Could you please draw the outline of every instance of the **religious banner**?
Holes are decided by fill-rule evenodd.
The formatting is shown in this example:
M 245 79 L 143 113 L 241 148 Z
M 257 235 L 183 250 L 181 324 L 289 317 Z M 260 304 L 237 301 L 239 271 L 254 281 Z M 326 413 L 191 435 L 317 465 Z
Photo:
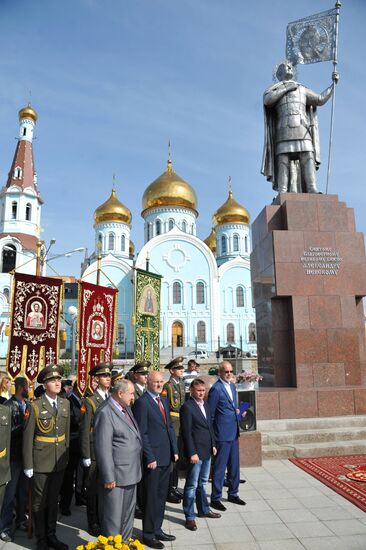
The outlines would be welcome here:
M 99 363 L 112 361 L 115 330 L 116 325 L 115 320 L 117 312 L 117 289 L 93 284 L 82 281 L 79 285 L 79 324 L 78 337 L 79 345 L 77 381 L 80 392 L 83 395 L 88 387 L 88 371 Z
M 150 361 L 153 369 L 160 369 L 160 300 L 161 276 L 136 268 L 135 287 L 135 363 L 143 360 Z
M 33 381 L 41 369 L 48 365 L 58 363 L 58 342 L 60 309 L 63 283 L 62 279 L 44 277 L 15 273 L 14 278 L 14 283 L 7 369 L 9 374 L 13 379 L 20 374 L 26 376 L 28 380 Z
M 294 65 L 315 63 L 334 59 L 336 43 L 336 9 L 332 9 L 289 23 L 287 27 L 286 56 L 289 61 Z

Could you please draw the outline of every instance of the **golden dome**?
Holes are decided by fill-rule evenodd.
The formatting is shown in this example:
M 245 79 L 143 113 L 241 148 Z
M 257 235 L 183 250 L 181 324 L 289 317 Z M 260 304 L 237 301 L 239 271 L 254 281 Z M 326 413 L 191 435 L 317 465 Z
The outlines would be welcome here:
M 37 121 L 38 116 L 36 111 L 31 107 L 30 103 L 27 104 L 29 105 L 23 108 L 19 111 L 19 120 L 26 118 L 31 119 L 35 122 Z
M 96 224 L 103 222 L 122 222 L 126 224 L 131 224 L 132 216 L 130 210 L 120 202 L 117 198 L 115 189 L 113 188 L 109 199 L 96 209 L 94 213 L 94 220 Z
M 216 232 L 214 228 L 213 227 L 210 234 L 204 241 L 204 243 L 210 248 L 214 255 L 216 254 Z
M 229 195 L 226 201 L 213 215 L 212 220 L 214 228 L 220 225 L 227 223 L 233 223 L 250 224 L 250 216 L 246 208 L 242 206 L 234 199 L 231 191 L 229 191 Z
M 133 256 L 135 251 L 135 246 L 132 240 L 130 240 L 129 243 L 129 256 Z
M 142 201 L 143 215 L 146 210 L 154 207 L 165 206 L 175 206 L 188 208 L 196 211 L 197 198 L 195 192 L 192 187 L 177 174 L 174 171 L 171 160 L 169 158 L 166 171 L 147 187 L 143 195 Z

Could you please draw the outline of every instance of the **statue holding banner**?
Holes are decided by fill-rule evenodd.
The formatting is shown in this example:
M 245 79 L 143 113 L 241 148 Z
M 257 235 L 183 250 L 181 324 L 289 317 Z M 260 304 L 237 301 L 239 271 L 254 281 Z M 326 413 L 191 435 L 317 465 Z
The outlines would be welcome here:
M 265 126 L 265 141 L 262 168 L 261 172 L 272 182 L 272 187 L 280 193 L 288 192 L 311 193 L 317 193 L 316 176 L 316 170 L 320 164 L 318 122 L 316 108 L 325 104 L 333 94 L 333 85 L 329 86 L 322 94 L 318 94 L 293 80 L 294 72 L 292 64 L 287 60 L 278 66 L 276 76 L 279 82 L 268 88 L 264 94 Z M 333 83 L 338 81 L 338 73 L 332 72 Z

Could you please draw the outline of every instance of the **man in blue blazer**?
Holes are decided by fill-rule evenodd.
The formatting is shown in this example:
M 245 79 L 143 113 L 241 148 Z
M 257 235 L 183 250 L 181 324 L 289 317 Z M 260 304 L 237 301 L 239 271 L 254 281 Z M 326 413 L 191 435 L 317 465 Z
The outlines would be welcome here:
M 219 367 L 219 378 L 209 391 L 208 402 L 211 411 L 214 430 L 216 440 L 217 452 L 213 472 L 213 476 L 211 500 L 211 507 L 224 512 L 226 508 L 221 501 L 226 468 L 227 469 L 228 495 L 228 501 L 241 505 L 247 504 L 238 496 L 240 477 L 239 448 L 239 443 L 238 439 L 240 434 L 239 429 L 236 388 L 234 383 L 229 382 L 233 374 L 233 367 L 229 361 L 223 361 Z
M 190 390 L 191 396 L 182 406 L 180 410 L 180 423 L 184 454 L 189 462 L 184 490 L 183 503 L 183 508 L 186 520 L 185 527 L 194 532 L 197 528 L 195 520 L 194 502 L 196 502 L 199 517 L 212 518 L 218 518 L 222 516 L 210 510 L 207 499 L 206 488 L 210 470 L 211 454 L 216 455 L 215 438 L 212 423 L 210 408 L 204 400 L 206 389 L 205 382 L 199 378 L 195 378 L 191 383 Z
M 178 451 L 176 438 L 170 417 L 168 404 L 165 398 L 160 396 L 164 382 L 162 374 L 158 371 L 153 371 L 148 374 L 146 392 L 136 401 L 133 411 L 139 427 L 143 443 L 144 469 L 143 475 L 144 487 L 143 518 L 143 543 L 152 548 L 162 549 L 165 545 L 160 541 L 173 541 L 177 537 L 162 532 L 162 526 L 169 483 L 170 468 L 172 461 L 178 461 Z

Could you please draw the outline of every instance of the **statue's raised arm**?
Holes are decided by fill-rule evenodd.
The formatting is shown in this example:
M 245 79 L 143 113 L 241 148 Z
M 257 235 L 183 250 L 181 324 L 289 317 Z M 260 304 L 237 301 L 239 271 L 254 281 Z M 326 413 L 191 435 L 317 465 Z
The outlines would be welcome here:
M 326 103 L 333 94 L 333 85 L 329 86 L 323 93 L 318 94 L 293 80 L 294 76 L 293 66 L 287 60 L 278 66 L 276 73 L 278 82 L 267 89 L 264 94 L 265 128 L 265 140 L 262 167 L 262 172 L 272 184 L 273 188 L 280 193 L 288 192 L 317 193 L 316 178 L 316 171 L 320 164 L 319 137 L 316 108 Z M 332 78 L 334 82 L 338 82 L 338 73 L 333 73 Z

